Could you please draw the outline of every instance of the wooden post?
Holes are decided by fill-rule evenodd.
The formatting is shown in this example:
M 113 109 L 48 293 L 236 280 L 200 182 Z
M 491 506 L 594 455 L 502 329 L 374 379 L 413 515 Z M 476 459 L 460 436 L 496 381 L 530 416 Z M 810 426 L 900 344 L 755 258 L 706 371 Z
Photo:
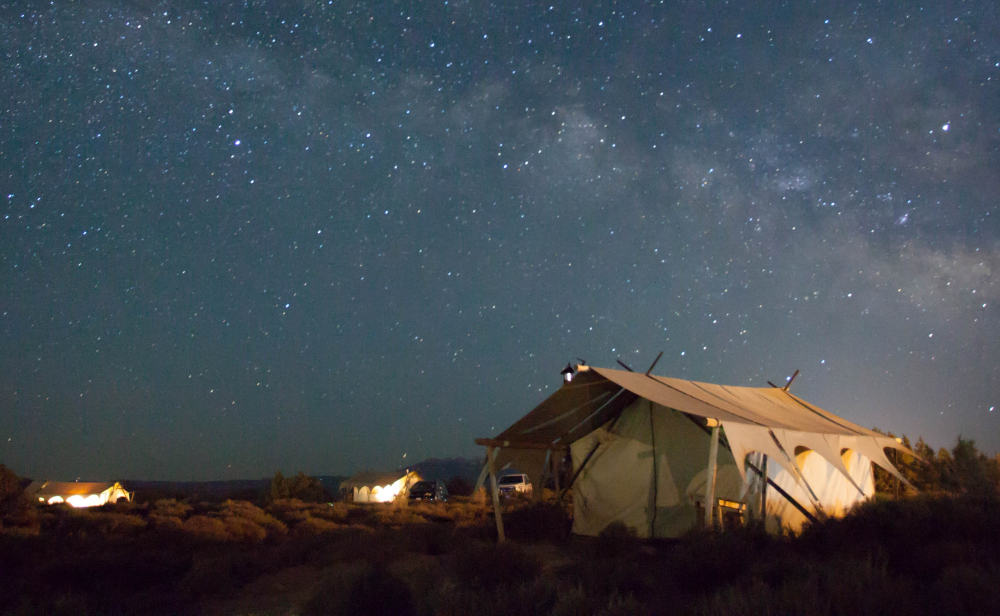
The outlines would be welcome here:
M 551 459 L 553 452 L 551 449 L 547 449 L 545 458 L 537 481 L 537 485 L 533 485 L 533 501 L 539 502 L 543 499 L 544 489 L 549 472 Z
M 487 451 L 487 456 L 491 489 L 491 494 L 494 511 L 495 521 L 498 534 L 498 542 L 505 542 L 505 536 L 500 505 L 496 474 L 495 469 L 495 453 L 500 452 L 491 446 Z
M 767 505 L 767 499 L 768 471 L 767 467 L 768 459 L 766 454 L 762 454 L 761 469 L 762 475 L 761 479 L 762 483 L 761 490 L 760 515 L 762 523 L 766 529 Z
M 710 419 L 711 429 L 711 438 L 706 480 L 706 486 L 704 503 L 705 513 L 705 528 L 712 528 L 713 522 L 713 516 L 715 508 L 715 489 L 717 469 L 717 462 L 719 439 L 719 424 L 717 420 Z
M 562 467 L 562 462 L 565 454 L 560 450 L 554 455 L 553 455 L 551 460 L 553 468 L 552 472 L 554 477 L 554 490 L 556 494 L 560 494 L 560 478 Z

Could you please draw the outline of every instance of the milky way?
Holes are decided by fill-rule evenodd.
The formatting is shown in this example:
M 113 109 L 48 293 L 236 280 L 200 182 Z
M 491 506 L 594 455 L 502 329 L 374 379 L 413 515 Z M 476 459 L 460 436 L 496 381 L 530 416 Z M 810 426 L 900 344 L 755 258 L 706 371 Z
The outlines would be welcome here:
M 0 115 L 0 461 L 25 476 L 180 479 L 262 477 L 276 472 L 340 473 L 397 467 L 428 456 L 481 455 L 472 439 L 500 431 L 560 385 L 559 369 L 579 356 L 596 365 L 647 367 L 661 350 L 658 374 L 739 385 L 765 385 L 801 369 L 794 392 L 856 422 L 950 447 L 961 433 L 986 451 L 1000 451 L 1000 206 L 1000 17 L 993 1 L 910 6 L 794 2 L 739 9 L 716 3 L 622 3 L 585 9 L 482 3 L 205 2 L 59 3 L 2 8 L 0 85 L 6 94 Z

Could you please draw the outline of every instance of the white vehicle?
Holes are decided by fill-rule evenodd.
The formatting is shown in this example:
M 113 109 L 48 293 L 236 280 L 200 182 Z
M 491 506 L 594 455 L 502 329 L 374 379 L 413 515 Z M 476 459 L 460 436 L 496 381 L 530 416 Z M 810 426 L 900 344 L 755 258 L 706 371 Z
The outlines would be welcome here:
M 521 473 L 509 473 L 500 477 L 497 484 L 500 495 L 505 497 L 512 496 L 519 494 L 528 495 L 532 495 L 532 486 L 528 479 L 528 475 Z

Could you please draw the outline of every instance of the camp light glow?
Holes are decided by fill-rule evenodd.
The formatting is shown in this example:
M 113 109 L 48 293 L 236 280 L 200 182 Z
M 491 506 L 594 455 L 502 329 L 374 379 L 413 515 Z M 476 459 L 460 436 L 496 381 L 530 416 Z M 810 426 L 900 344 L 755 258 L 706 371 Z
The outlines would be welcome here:
M 392 502 L 404 488 L 408 475 L 407 475 L 386 486 L 375 486 L 372 490 L 372 499 L 378 502 Z

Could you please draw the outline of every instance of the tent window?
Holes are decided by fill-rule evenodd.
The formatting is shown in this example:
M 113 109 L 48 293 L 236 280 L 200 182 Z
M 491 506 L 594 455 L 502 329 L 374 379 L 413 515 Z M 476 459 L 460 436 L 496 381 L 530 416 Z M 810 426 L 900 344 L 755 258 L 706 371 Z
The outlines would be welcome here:
M 716 511 L 713 517 L 717 524 L 721 519 L 721 528 L 724 530 L 732 530 L 740 528 L 744 526 L 746 522 L 747 507 L 745 503 L 719 498 L 716 502 Z M 697 499 L 694 504 L 697 518 L 700 523 L 699 527 L 704 528 L 704 508 L 702 499 Z
M 744 526 L 746 517 L 745 515 L 747 509 L 744 503 L 723 499 L 719 499 L 718 504 L 719 512 L 723 530 L 732 530 L 740 528 Z

